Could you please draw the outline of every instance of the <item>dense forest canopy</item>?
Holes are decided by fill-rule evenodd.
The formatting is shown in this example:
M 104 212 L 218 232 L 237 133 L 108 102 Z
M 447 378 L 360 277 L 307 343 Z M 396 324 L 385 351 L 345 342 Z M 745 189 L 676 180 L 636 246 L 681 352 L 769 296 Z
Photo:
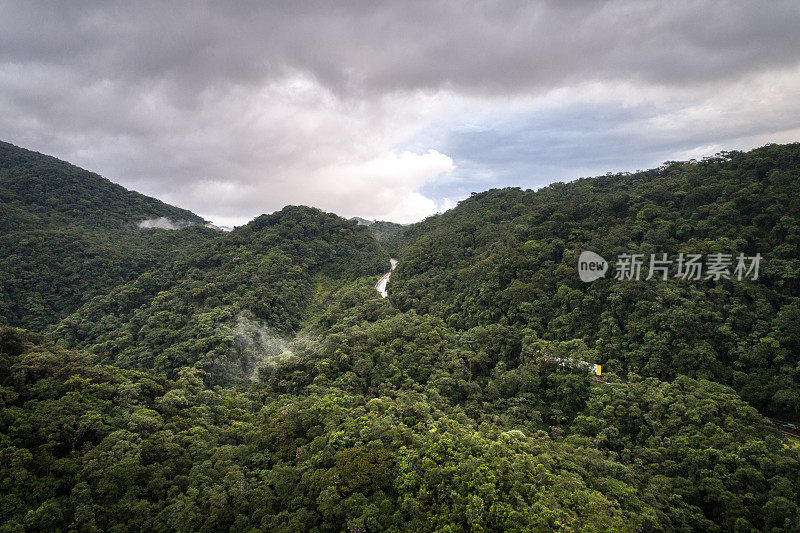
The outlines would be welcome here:
M 184 366 L 195 366 L 210 372 L 216 382 L 228 382 L 251 374 L 261 354 L 249 348 L 262 345 L 270 337 L 295 333 L 300 327 L 309 305 L 328 285 L 382 271 L 389 258 L 365 227 L 315 209 L 291 206 L 271 215 L 264 215 L 218 239 L 215 243 L 165 268 L 144 274 L 134 281 L 120 286 L 105 296 L 96 298 L 60 323 L 53 335 L 62 344 L 89 349 L 108 361 L 126 367 L 155 369 L 162 372 L 173 372 Z
M 307 207 L 290 206 L 225 234 L 197 226 L 171 231 L 140 229 L 124 220 L 180 216 L 154 200 L 104 189 L 102 178 L 25 150 L 38 175 L 86 189 L 87 208 L 101 210 L 106 190 L 122 195 L 110 212 L 88 222 L 48 198 L 47 188 L 14 196 L 13 187 L 3 189 L 4 239 L 30 254 L 27 264 L 3 257 L 3 320 L 0 335 L 0 531 L 664 531 L 797 531 L 800 523 L 800 445 L 772 427 L 765 415 L 799 421 L 800 258 L 800 144 L 729 153 L 700 162 L 670 163 L 648 172 L 603 176 L 531 191 L 504 189 L 475 194 L 452 210 L 407 227 L 380 222 L 367 226 Z M 609 259 L 620 253 L 761 253 L 763 260 L 759 280 L 579 280 L 577 255 L 588 248 Z M 392 255 L 401 259 L 383 299 L 373 288 Z M 39 221 L 40 243 L 32 248 L 33 226 L 16 226 L 22 220 Z M 593 379 L 588 369 L 603 364 L 603 382 Z M 145 250 L 151 251 L 134 269 L 129 262 Z
M 126 189 L 100 176 L 51 157 L 0 142 L 0 250 L 0 323 L 40 330 L 56 322 L 95 296 L 104 294 L 115 287 L 217 238 L 219 232 L 201 227 L 206 221 L 191 212 Z M 179 231 L 142 230 L 137 226 L 142 221 L 161 217 L 191 225 Z
M 144 220 L 162 217 L 194 224 L 205 224 L 204 220 L 190 211 L 169 205 L 158 200 L 127 189 L 98 175 L 52 157 L 18 147 L 8 143 L 0 142 L 0 192 L 5 206 L 20 208 L 44 221 L 70 223 L 85 228 L 96 228 L 105 231 L 133 226 Z
M 800 418 L 800 160 L 800 144 L 766 146 L 748 153 L 730 152 L 698 162 L 670 162 L 657 169 L 633 174 L 619 174 L 555 184 L 537 191 L 502 189 L 474 195 L 448 212 L 409 228 L 404 236 L 407 243 L 389 289 L 393 301 L 401 309 L 433 314 L 459 330 L 492 323 L 532 330 L 543 339 L 566 341 L 578 338 L 598 351 L 599 361 L 617 373 L 633 372 L 670 381 L 681 375 L 715 380 L 732 386 L 761 411 Z M 661 279 L 617 281 L 609 276 L 587 285 L 577 276 L 578 256 L 582 250 L 593 250 L 610 261 L 621 253 L 676 257 L 679 253 L 707 255 L 716 253 L 762 257 L 759 277 L 756 281 Z

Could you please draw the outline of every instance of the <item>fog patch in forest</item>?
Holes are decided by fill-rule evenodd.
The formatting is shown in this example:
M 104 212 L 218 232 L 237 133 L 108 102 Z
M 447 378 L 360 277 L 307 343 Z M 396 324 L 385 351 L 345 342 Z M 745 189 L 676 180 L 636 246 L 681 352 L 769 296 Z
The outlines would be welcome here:
M 184 228 L 193 224 L 182 220 L 174 221 L 166 217 L 159 217 L 157 218 L 153 218 L 140 221 L 137 225 L 140 229 L 153 229 L 176 230 Z
M 232 230 L 225 226 L 218 226 L 211 223 L 199 224 L 182 220 L 173 221 L 167 217 L 158 217 L 156 218 L 146 219 L 137 223 L 137 227 L 141 229 L 152 229 L 177 230 L 192 226 L 202 226 L 219 231 L 227 232 Z
M 260 369 L 273 365 L 293 355 L 292 346 L 295 339 L 281 336 L 277 334 L 269 327 L 258 320 L 239 315 L 233 328 L 234 334 L 234 343 L 242 361 L 246 362 L 243 368 L 243 378 L 254 380 L 258 379 Z

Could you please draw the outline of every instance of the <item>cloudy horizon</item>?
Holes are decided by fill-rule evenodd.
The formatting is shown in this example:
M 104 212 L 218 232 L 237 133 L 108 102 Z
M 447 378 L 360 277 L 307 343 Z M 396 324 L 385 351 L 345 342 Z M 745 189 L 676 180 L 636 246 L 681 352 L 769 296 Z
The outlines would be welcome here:
M 133 189 L 191 210 L 218 225 L 235 226 L 290 204 L 307 204 L 342 215 L 409 223 L 448 208 L 474 191 L 509 186 L 532 188 L 580 177 L 655 167 L 665 161 L 701 158 L 718 152 L 800 140 L 800 5 L 794 2 L 495 2 L 466 5 L 454 2 L 242 3 L 230 7 L 208 3 L 0 3 L 0 140 L 59 157 Z

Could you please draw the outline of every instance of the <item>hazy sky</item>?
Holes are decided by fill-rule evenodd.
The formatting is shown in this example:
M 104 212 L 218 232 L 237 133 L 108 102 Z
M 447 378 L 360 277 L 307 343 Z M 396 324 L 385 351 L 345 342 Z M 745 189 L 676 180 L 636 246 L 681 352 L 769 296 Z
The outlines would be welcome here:
M 800 141 L 800 2 L 579 1 L 525 2 L 295 2 L 170 2 L 0 2 L 0 139 L 65 159 L 131 188 L 192 210 L 218 224 L 239 224 L 288 204 L 308 204 L 343 215 L 411 222 L 449 206 L 473 192 L 501 186 L 537 187 L 582 176 L 653 167 L 665 161 L 704 157 L 724 149 L 746 149 L 767 143 Z

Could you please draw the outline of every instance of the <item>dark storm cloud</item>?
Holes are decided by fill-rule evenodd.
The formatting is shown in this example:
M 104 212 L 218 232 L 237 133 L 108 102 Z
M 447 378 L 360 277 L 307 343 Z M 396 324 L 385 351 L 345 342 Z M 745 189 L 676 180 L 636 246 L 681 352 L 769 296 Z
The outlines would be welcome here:
M 800 53 L 800 5 L 796 2 L 632 2 L 564 1 L 538 2 L 170 2 L 0 2 L 0 138 L 70 159 L 127 185 L 214 217 L 241 218 L 291 202 L 313 203 L 349 214 L 390 213 L 388 200 L 372 204 L 356 190 L 375 174 L 377 198 L 405 197 L 405 217 L 432 208 L 433 203 L 415 192 L 452 167 L 446 156 L 454 156 L 458 169 L 440 184 L 453 183 L 473 167 L 472 176 L 511 177 L 515 173 L 501 169 L 527 165 L 521 158 L 536 156 L 518 146 L 540 139 L 563 139 L 565 157 L 575 156 L 575 147 L 594 138 L 576 131 L 595 126 L 573 121 L 567 106 L 546 125 L 533 119 L 514 124 L 505 121 L 495 136 L 460 137 L 457 124 L 449 141 L 419 146 L 413 154 L 392 152 L 447 109 L 447 99 L 513 103 L 589 82 L 662 88 L 656 112 L 644 105 L 629 110 L 635 123 L 664 111 L 701 106 L 711 91 L 770 73 L 797 69 Z M 608 109 L 601 131 L 630 120 L 619 114 L 625 103 L 597 103 L 599 118 Z M 688 138 L 707 145 L 714 132 L 713 124 Z M 393 164 L 412 177 L 402 186 Z M 656 137 L 644 152 L 663 153 Z M 671 91 L 680 91 L 681 105 L 670 105 Z M 757 123 L 744 137 L 765 129 Z M 703 96 L 691 102 L 692 90 Z M 299 191 L 318 191 L 305 197 Z
M 698 83 L 740 76 L 751 71 L 796 64 L 800 47 L 800 4 L 794 2 L 680 2 L 438 2 L 289 2 L 220 3 L 172 2 L 20 3 L 3 5 L 0 21 L 0 48 L 4 62 L 68 65 L 94 78 L 123 79 L 136 85 L 162 79 L 191 94 L 216 83 L 256 83 L 294 69 L 312 73 L 320 82 L 343 91 L 451 88 L 505 93 L 549 87 L 576 79 L 634 78 L 668 84 Z

